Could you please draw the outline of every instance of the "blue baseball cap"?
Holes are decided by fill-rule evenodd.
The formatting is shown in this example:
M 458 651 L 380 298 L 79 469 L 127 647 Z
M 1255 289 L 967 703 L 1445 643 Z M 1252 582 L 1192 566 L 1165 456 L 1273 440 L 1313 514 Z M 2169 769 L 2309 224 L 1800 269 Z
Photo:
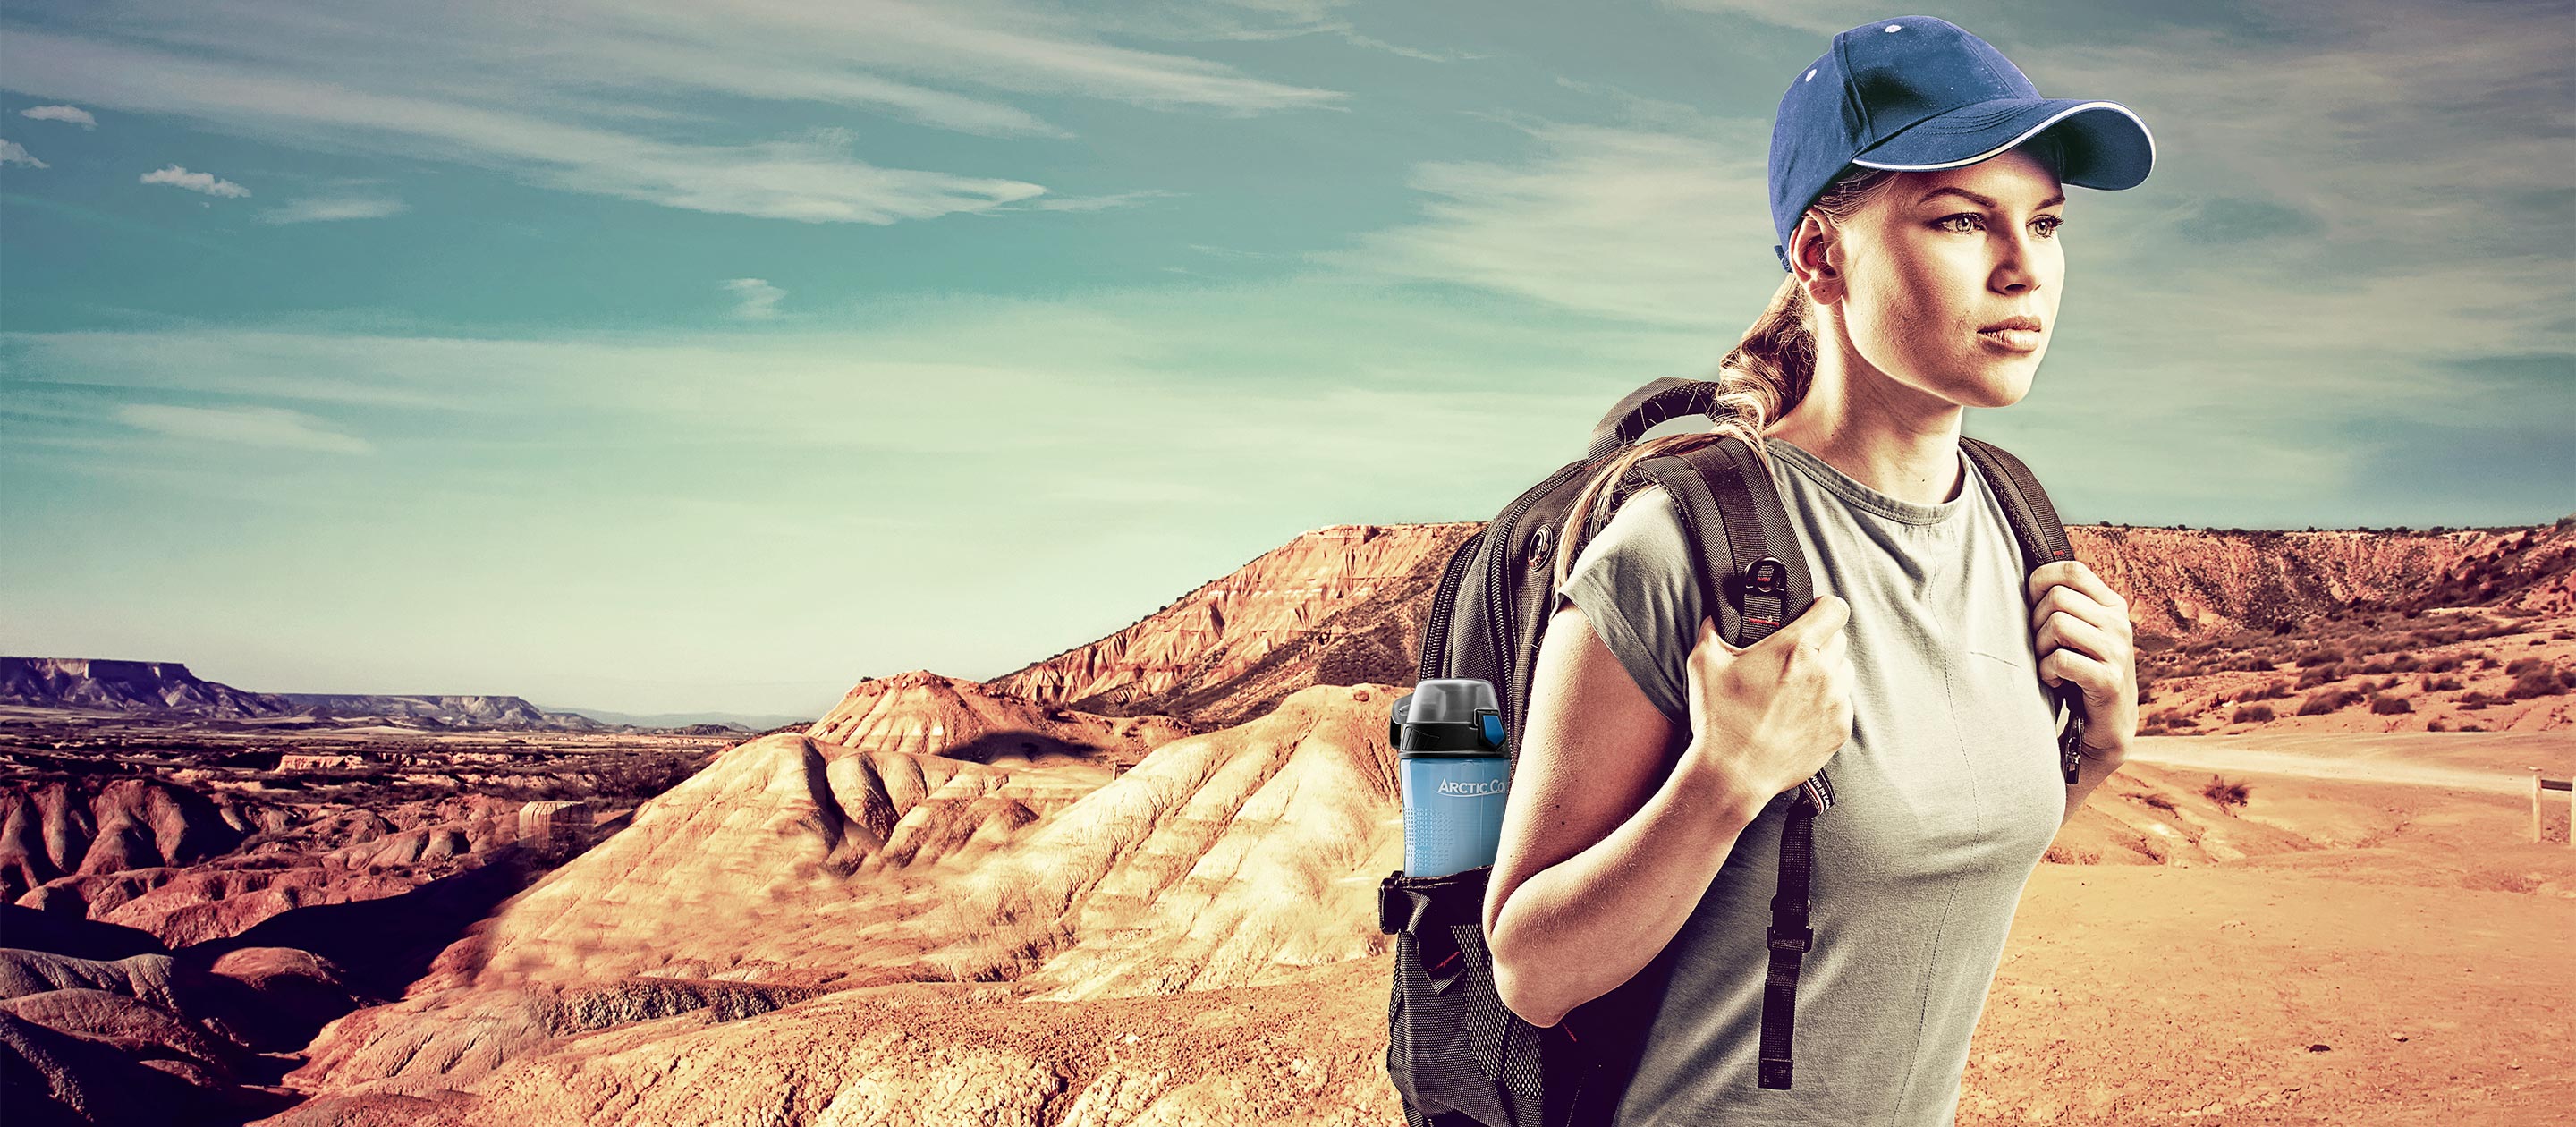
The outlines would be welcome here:
M 1779 241 L 1774 250 L 1785 272 L 1791 269 L 1785 246 L 1808 207 L 1848 167 L 1927 171 L 1973 164 L 2005 152 L 2045 129 L 2059 126 L 2066 154 L 2062 183 L 2108 190 L 2128 189 L 2143 181 L 2151 168 L 2154 141 L 2136 113 L 2113 101 L 2041 97 L 2020 69 L 1988 43 L 1954 24 L 1931 16 L 1903 16 L 1856 27 L 1835 35 L 1828 51 L 1791 83 L 1778 108 L 1769 155 L 1769 196 Z

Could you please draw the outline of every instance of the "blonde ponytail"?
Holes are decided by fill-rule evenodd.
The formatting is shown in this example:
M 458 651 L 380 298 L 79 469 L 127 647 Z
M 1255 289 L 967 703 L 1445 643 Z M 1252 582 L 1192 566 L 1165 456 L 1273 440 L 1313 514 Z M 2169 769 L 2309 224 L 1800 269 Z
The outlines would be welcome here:
M 1596 472 L 1570 507 L 1558 535 L 1553 567 L 1554 582 L 1561 588 L 1592 529 L 1594 512 L 1608 494 L 1611 510 L 1631 491 L 1630 472 L 1642 461 L 1715 443 L 1732 434 L 1750 446 L 1768 473 L 1771 467 L 1764 435 L 1803 400 L 1812 385 L 1816 362 L 1812 303 L 1794 275 L 1787 275 L 1761 314 L 1722 359 L 1710 381 L 1720 385 L 1709 410 L 1715 424 L 1709 430 L 1668 435 L 1634 444 Z M 1883 194 L 1894 182 L 1897 172 L 1852 166 L 1809 207 L 1833 226 L 1840 226 Z

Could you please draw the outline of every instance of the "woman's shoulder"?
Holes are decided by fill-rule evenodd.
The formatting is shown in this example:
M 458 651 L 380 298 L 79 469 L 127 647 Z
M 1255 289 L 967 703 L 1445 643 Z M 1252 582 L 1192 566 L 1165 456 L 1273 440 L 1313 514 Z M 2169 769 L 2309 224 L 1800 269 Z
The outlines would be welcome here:
M 1672 495 L 1659 484 L 1648 484 L 1622 500 L 1609 521 L 1583 546 L 1570 570 L 1575 574 L 1606 570 L 1630 576 L 1663 576 L 1673 580 L 1686 577 L 1693 564 L 1689 546 Z

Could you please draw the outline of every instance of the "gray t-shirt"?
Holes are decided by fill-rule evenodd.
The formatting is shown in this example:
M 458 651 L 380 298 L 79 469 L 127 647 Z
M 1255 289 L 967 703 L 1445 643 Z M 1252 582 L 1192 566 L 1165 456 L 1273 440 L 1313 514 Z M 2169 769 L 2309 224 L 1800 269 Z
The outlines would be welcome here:
M 1999 500 L 1962 453 L 1960 494 L 1938 505 L 1904 502 L 1859 483 L 1810 453 L 1772 437 L 1774 474 L 1818 590 L 1849 602 L 1848 653 L 1855 670 L 1853 734 L 1827 764 L 1836 804 L 1815 818 L 1810 903 L 1815 940 L 1797 980 L 1791 1091 L 1759 1088 L 1757 1065 L 1768 951 L 1765 941 L 1787 800 L 1775 800 L 1743 834 L 1672 943 L 1678 946 L 1674 974 L 1616 1117 L 1617 1127 L 1831 1125 L 1835 1127 L 1945 1127 L 1952 1124 L 1968 1050 L 2021 893 L 2060 825 L 2066 800 L 2047 688 L 2039 680 L 2021 557 Z M 1685 661 L 1703 611 L 1689 551 L 1666 491 L 1652 486 L 1631 497 L 1577 558 L 1564 591 L 1679 734 L 1687 723 Z

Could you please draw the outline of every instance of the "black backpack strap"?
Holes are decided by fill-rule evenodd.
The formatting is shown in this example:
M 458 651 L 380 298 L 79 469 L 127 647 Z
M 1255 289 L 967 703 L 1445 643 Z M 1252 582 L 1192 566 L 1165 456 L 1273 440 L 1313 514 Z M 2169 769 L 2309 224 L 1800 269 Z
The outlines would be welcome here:
M 1720 630 L 1735 646 L 1751 645 L 1789 619 L 1788 607 L 1804 610 L 1813 600 L 1813 585 L 1793 526 L 1764 466 L 1748 445 L 1732 437 L 1639 466 L 1673 494 L 1686 537 L 1698 551 L 1704 603 L 1718 612 Z M 1771 961 L 1766 975 L 1758 1086 L 1770 1089 L 1790 1089 L 1796 985 L 1803 956 L 1812 947 L 1809 906 L 1813 819 L 1833 803 L 1829 779 L 1821 769 L 1799 788 L 1786 813 L 1779 842 L 1779 874 L 1766 941 Z M 1708 528 L 1707 514 L 1718 514 L 1718 528 Z
M 1652 427 L 1673 418 L 1710 414 L 1720 384 L 1663 376 L 1636 389 L 1613 406 L 1593 428 L 1586 447 L 1585 460 L 1593 460 L 1626 447 Z
M 2075 559 L 2069 536 L 2035 475 L 2016 457 L 1994 444 L 1962 435 L 1959 444 L 1995 489 L 2023 553 L 2026 574 L 2047 563 Z M 2063 721 L 2059 739 L 2062 773 L 2067 784 L 2077 783 L 2083 723 L 2080 689 L 2071 681 L 2063 681 L 2051 691 Z

